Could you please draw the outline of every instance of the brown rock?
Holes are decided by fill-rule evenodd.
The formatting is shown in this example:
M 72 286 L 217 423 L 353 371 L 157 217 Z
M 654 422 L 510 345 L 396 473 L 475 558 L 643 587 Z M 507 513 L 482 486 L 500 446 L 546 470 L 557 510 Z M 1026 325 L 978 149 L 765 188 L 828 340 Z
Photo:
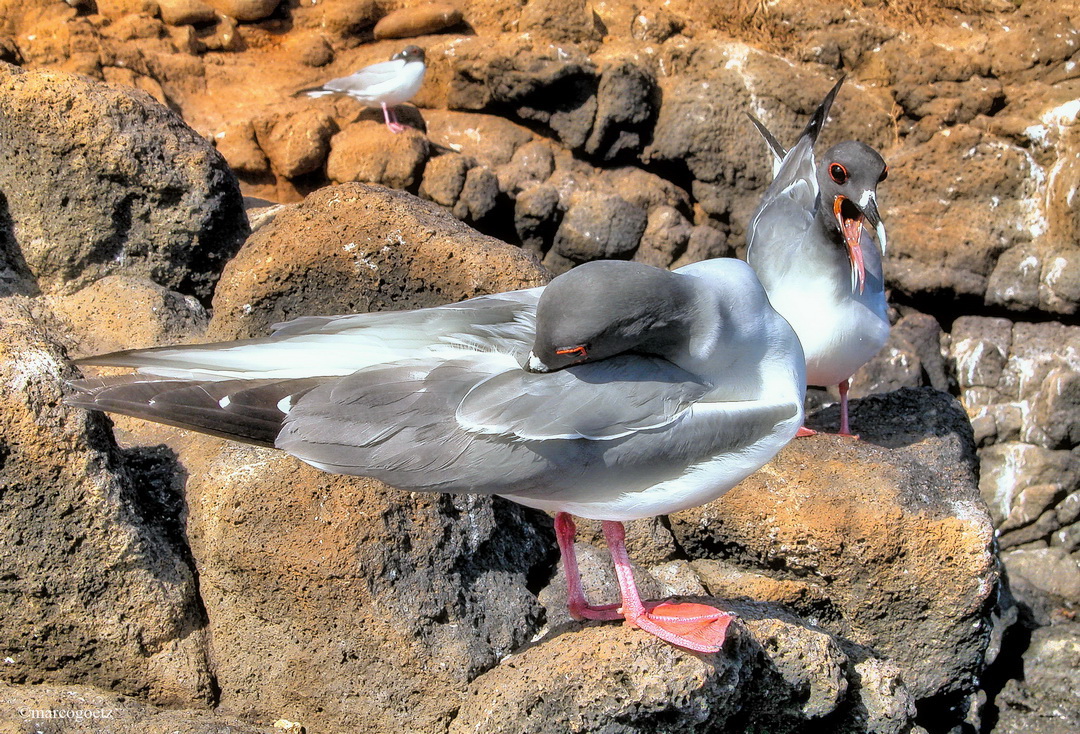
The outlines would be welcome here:
M 204 334 L 209 320 L 206 311 L 196 299 L 170 291 L 148 280 L 118 276 L 108 276 L 69 296 L 55 296 L 47 299 L 51 310 L 65 319 L 75 346 L 69 350 L 75 358 L 115 351 L 195 341 Z
M 142 93 L 50 71 L 27 72 L 8 66 L 0 68 L 0 135 L 6 152 L 0 165 L 0 189 L 4 192 L 21 255 L 43 292 L 72 292 L 105 275 L 122 271 L 127 275 L 147 277 L 172 289 L 207 299 L 222 266 L 248 234 L 237 183 L 222 157 L 181 119 Z
M 328 179 L 337 183 L 358 181 L 381 184 L 397 189 L 411 189 L 419 183 L 423 166 L 429 151 L 428 139 L 418 131 L 409 129 L 399 133 L 393 133 L 381 123 L 365 121 L 350 125 L 332 137 L 326 167 Z
M 456 217 L 464 221 L 472 223 L 478 222 L 495 210 L 498 203 L 500 194 L 498 180 L 495 174 L 485 167 L 477 166 L 468 170 L 458 201 L 454 207 L 453 212 Z
M 559 43 L 581 43 L 589 41 L 599 41 L 601 36 L 594 19 L 592 10 L 584 0 L 534 0 L 523 7 L 518 25 L 519 31 Z
M 282 0 L 206 0 L 207 3 L 220 13 L 242 22 L 246 22 L 262 20 L 272 14 Z
M 453 207 L 461 194 L 469 168 L 469 161 L 466 157 L 456 153 L 446 153 L 431 158 L 425 167 L 419 190 L 419 195 L 445 207 Z
M 336 39 L 351 36 L 374 24 L 379 18 L 381 14 L 377 0 L 330 0 L 316 6 L 308 13 L 304 13 L 302 8 L 298 9 L 296 15 L 299 24 L 303 27 L 313 27 L 325 32 Z
M 636 261 L 664 268 L 671 266 L 685 251 L 691 234 L 691 225 L 677 210 L 669 206 L 659 206 L 649 210 L 646 226 L 641 238 L 640 246 L 634 257 Z
M 360 184 L 327 187 L 308 196 L 303 203 L 281 211 L 274 220 L 257 231 L 226 269 L 214 300 L 214 316 L 207 336 L 220 340 L 265 335 L 271 324 L 300 316 L 423 307 L 461 300 L 480 294 L 533 286 L 545 282 L 546 274 L 535 260 L 518 248 L 478 234 L 431 203 L 402 192 Z
M 270 172 L 270 163 L 257 141 L 253 124 L 248 121 L 228 123 L 214 138 L 215 147 L 236 173 L 249 176 L 261 176 Z
M 9 732 L 38 731 L 62 731 L 67 734 L 151 734 L 288 734 L 279 727 L 254 725 L 207 710 L 180 710 L 152 706 L 136 698 L 87 686 L 73 685 L 10 685 L 0 682 L 0 731 Z
M 212 21 L 215 17 L 215 9 L 200 0 L 157 0 L 162 21 L 170 25 L 190 25 L 206 23 Z
M 456 25 L 462 21 L 462 12 L 449 3 L 428 3 L 401 8 L 390 13 L 377 22 L 374 29 L 374 37 L 378 40 L 415 37 L 439 32 Z
M 511 161 L 517 149 L 536 139 L 536 135 L 524 127 L 498 116 L 435 110 L 425 110 L 425 118 L 428 128 L 428 137 L 432 144 L 442 146 L 463 154 L 494 170 Z
M 638 247 L 647 222 L 647 212 L 612 194 L 593 193 L 582 191 L 574 198 L 563 219 L 556 234 L 553 249 L 561 256 L 578 263 L 604 258 L 619 258 L 628 259 Z
M 671 526 L 680 547 L 697 557 L 720 555 L 743 568 L 778 579 L 809 584 L 830 600 L 840 619 L 819 621 L 825 629 L 872 649 L 898 666 L 906 686 L 917 700 L 974 689 L 989 637 L 988 605 L 997 581 L 996 561 L 991 551 L 993 532 L 976 488 L 974 447 L 965 415 L 950 396 L 927 389 L 904 390 L 851 403 L 853 419 L 863 434 L 860 442 L 825 435 L 793 442 L 759 473 L 750 477 L 717 502 L 670 516 Z M 921 632 L 910 634 L 915 623 Z
M 438 731 L 452 719 L 469 680 L 530 640 L 540 626 L 541 609 L 526 583 L 534 568 L 541 572 L 550 552 L 550 529 L 539 532 L 526 522 L 522 509 L 501 499 L 399 492 L 370 480 L 327 475 L 279 453 L 206 439 L 183 454 L 190 476 L 187 486 L 189 535 L 213 636 L 221 712 L 269 722 L 288 710 L 288 717 L 319 731 Z
M 182 503 L 162 469 L 170 462 L 161 452 L 121 455 L 108 433 L 105 418 L 64 404 L 65 381 L 79 376 L 33 316 L 31 304 L 14 296 L 0 303 L 0 378 L 5 386 L 0 409 L 0 450 L 5 458 L 0 468 L 0 571 L 5 591 L 0 597 L 0 645 L 5 650 L 4 679 L 94 684 L 168 705 L 206 705 L 214 695 L 207 655 L 206 619 L 198 601 L 194 571 L 183 546 L 180 514 Z M 129 474 L 136 465 L 146 469 L 144 485 L 136 486 Z
M 274 172 L 287 178 L 295 178 L 321 169 L 329 154 L 331 137 L 337 132 L 337 126 L 331 117 L 319 109 L 305 107 L 298 110 L 293 110 L 255 121 L 253 126 L 259 146 L 266 155 Z
M 130 15 L 155 15 L 159 6 L 156 0 L 99 0 L 96 4 L 97 12 L 103 16 L 112 19 L 118 19 Z

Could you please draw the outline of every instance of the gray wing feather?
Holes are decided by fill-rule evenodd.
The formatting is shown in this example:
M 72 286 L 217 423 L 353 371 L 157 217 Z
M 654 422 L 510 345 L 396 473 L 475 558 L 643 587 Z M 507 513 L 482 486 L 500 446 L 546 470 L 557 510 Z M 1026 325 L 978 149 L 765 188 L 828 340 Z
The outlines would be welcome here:
M 710 389 L 690 374 L 663 359 L 628 355 L 543 374 L 514 370 L 495 375 L 478 384 L 464 397 L 456 411 L 457 422 L 467 430 L 533 440 L 581 438 L 607 440 L 622 437 L 634 432 L 671 424 Z

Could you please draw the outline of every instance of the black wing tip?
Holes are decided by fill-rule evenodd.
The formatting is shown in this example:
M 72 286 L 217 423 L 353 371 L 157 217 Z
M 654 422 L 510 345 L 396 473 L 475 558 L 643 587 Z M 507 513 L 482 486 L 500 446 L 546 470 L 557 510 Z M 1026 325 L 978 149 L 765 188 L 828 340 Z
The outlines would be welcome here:
M 838 92 L 846 78 L 846 75 L 841 75 L 840 77 L 816 109 L 813 115 L 801 134 L 800 139 L 809 135 L 812 142 L 816 140 L 828 117 L 832 105 Z
M 782 159 L 786 156 L 787 151 L 761 121 L 750 112 L 745 113 L 757 130 L 760 135 L 762 136 L 773 153 L 777 158 Z

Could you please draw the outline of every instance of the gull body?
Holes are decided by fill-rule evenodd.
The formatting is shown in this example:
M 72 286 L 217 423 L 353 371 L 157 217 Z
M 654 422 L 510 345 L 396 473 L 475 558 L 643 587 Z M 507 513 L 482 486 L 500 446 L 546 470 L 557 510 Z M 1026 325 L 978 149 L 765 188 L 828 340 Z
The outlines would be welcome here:
M 461 303 L 413 311 L 302 318 L 277 326 L 269 338 L 205 345 L 154 348 L 93 357 L 86 363 L 134 368 L 135 374 L 78 381 L 71 403 L 148 419 L 280 449 L 324 471 L 373 477 L 406 490 L 494 494 L 556 514 L 556 527 L 567 570 L 572 613 L 581 618 L 622 619 L 676 644 L 705 652 L 718 651 L 730 616 L 699 604 L 651 604 L 640 601 L 622 544 L 622 521 L 677 511 L 712 501 L 761 466 L 794 436 L 803 420 L 804 362 L 798 339 L 786 321 L 775 312 L 750 268 L 737 260 L 711 260 L 670 272 L 630 262 L 591 262 L 558 277 L 547 286 L 475 298 Z M 622 605 L 593 606 L 585 602 L 573 555 L 572 514 L 602 520 L 620 579 Z
M 795 328 L 805 353 L 807 381 L 813 385 L 839 385 L 841 394 L 841 434 L 849 434 L 847 391 L 851 375 L 878 353 L 888 339 L 889 327 L 881 258 L 887 241 L 878 211 L 876 187 L 888 170 L 883 160 L 872 148 L 856 141 L 841 142 L 826 151 L 819 166 L 814 161 L 813 147 L 839 86 L 839 81 L 821 104 L 792 150 L 786 152 L 762 123 L 751 117 L 773 154 L 774 178 L 748 225 L 746 258 L 768 293 L 771 304 Z M 868 234 L 867 228 L 875 230 L 877 242 Z
M 398 122 L 393 107 L 407 102 L 419 92 L 426 72 L 425 53 L 419 46 L 410 45 L 387 61 L 374 64 L 363 68 L 350 75 L 332 80 L 319 87 L 301 90 L 297 94 L 316 97 L 338 94 L 345 94 L 370 106 L 381 106 L 387 127 L 396 133 L 407 127 Z

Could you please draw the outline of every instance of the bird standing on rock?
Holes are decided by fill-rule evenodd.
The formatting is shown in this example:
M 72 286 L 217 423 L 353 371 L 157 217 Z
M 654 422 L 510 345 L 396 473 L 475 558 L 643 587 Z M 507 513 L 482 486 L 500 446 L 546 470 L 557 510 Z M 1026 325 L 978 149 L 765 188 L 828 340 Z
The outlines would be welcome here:
M 575 619 L 623 620 L 673 644 L 700 652 L 719 652 L 731 615 L 704 604 L 643 602 L 637 590 L 625 546 L 623 521 L 674 512 L 712 501 L 767 462 L 793 437 L 803 421 L 804 361 L 796 334 L 772 308 L 751 269 L 741 261 L 718 258 L 670 271 L 630 262 L 600 261 L 579 266 L 542 287 L 479 297 L 456 304 L 411 311 L 302 318 L 276 326 L 271 337 L 237 342 L 128 351 L 86 359 L 82 363 L 135 368 L 135 374 L 76 381 L 71 404 L 138 417 L 283 450 L 327 472 L 373 477 L 404 490 L 494 494 L 553 513 L 569 589 L 568 604 Z M 621 603 L 596 606 L 586 600 L 576 565 L 572 514 L 601 520 L 620 584 Z
M 813 147 L 842 82 L 842 78 L 822 101 L 791 151 L 786 151 L 758 119 L 749 116 L 769 146 L 774 158 L 774 179 L 748 224 L 746 260 L 757 273 L 773 307 L 795 328 L 805 353 L 807 381 L 812 385 L 838 385 L 840 393 L 840 434 L 851 435 L 848 414 L 848 391 L 851 375 L 883 348 L 890 330 L 881 264 L 887 237 L 878 211 L 876 187 L 887 176 L 887 164 L 873 148 L 856 141 L 841 142 L 825 152 L 820 166 L 815 165 Z M 874 228 L 878 244 L 874 244 L 865 228 Z M 815 433 L 803 427 L 800 436 Z
M 417 94 L 422 85 L 426 70 L 424 49 L 410 44 L 389 60 L 365 67 L 348 76 L 334 79 L 319 87 L 300 90 L 295 94 L 319 97 L 334 94 L 345 94 L 371 106 L 378 104 L 382 108 L 386 125 L 395 134 L 408 128 L 397 120 L 393 106 L 405 103 Z

